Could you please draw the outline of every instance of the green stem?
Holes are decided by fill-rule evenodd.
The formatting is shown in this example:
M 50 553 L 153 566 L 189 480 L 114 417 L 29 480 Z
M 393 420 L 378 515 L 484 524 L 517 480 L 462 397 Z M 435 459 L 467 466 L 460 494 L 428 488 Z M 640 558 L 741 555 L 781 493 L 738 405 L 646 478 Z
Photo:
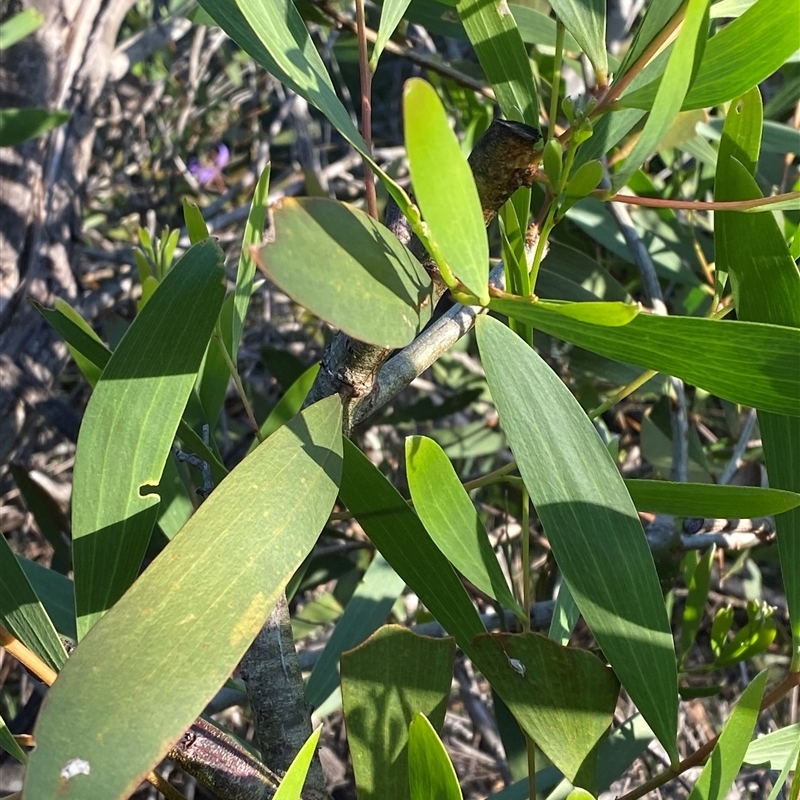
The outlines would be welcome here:
M 558 102 L 560 91 L 561 74 L 563 57 L 563 47 L 565 32 L 565 28 L 561 20 L 557 18 L 557 24 L 553 75 L 550 104 L 548 134 L 548 141 L 555 136 L 555 128 L 558 111 Z
M 657 371 L 649 370 L 644 372 L 620 390 L 609 399 L 593 410 L 589 412 L 588 416 L 590 420 L 594 420 L 625 398 L 630 395 L 658 373 Z
M 479 478 L 464 483 L 463 485 L 466 491 L 472 491 L 472 490 L 505 480 L 510 473 L 516 470 L 517 466 L 516 461 L 511 462 Z
M 244 409 L 252 430 L 259 442 L 262 443 L 264 439 L 257 422 L 251 405 L 247 396 L 239 373 L 228 352 L 221 335 L 218 324 L 213 336 L 217 343 L 227 366 L 233 379 L 237 393 L 243 405 Z
M 522 509 L 521 520 L 523 584 L 523 606 L 525 610 L 525 620 L 523 623 L 523 633 L 530 633 L 530 610 L 532 605 L 530 573 L 530 541 L 529 528 L 530 524 L 529 509 L 529 496 L 527 490 L 523 484 L 522 491 Z

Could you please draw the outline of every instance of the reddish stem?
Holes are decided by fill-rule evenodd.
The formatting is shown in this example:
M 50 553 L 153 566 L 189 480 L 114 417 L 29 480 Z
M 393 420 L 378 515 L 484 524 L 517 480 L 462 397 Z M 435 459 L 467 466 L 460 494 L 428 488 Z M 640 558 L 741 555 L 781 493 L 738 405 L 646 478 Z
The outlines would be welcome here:
M 356 0 L 356 16 L 361 92 L 361 133 L 370 154 L 372 153 L 371 117 L 371 95 L 372 73 L 368 62 L 364 7 L 364 0 Z M 370 216 L 378 220 L 377 200 L 374 175 L 368 160 L 363 158 L 363 163 L 367 209 Z

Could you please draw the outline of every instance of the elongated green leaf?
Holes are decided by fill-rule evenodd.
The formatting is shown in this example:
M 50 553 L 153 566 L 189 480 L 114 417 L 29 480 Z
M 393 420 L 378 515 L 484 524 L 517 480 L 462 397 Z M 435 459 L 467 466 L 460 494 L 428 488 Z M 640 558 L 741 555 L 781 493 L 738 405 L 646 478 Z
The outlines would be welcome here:
M 78 630 L 81 638 L 135 580 L 158 512 L 159 496 L 142 494 L 158 484 L 181 417 L 224 296 L 223 253 L 212 240 L 193 246 L 167 275 L 149 302 L 134 320 L 104 370 L 88 404 L 78 440 L 74 475 L 72 531 Z
M 370 59 L 370 67 L 374 73 L 380 57 L 387 43 L 403 17 L 410 3 L 410 0 L 384 0 L 381 10 L 380 22 L 377 36 Z
M 515 19 L 522 41 L 526 44 L 546 45 L 554 48 L 556 41 L 556 20 L 544 13 L 532 7 L 510 3 L 509 6 Z M 582 49 L 569 32 L 565 31 L 563 47 L 565 51 L 577 55 Z
M 790 755 L 793 747 L 800 738 L 800 723 L 795 723 L 756 739 L 749 744 L 744 759 L 747 765 L 775 770 L 779 769 Z
M 27 764 L 27 754 L 23 751 L 6 724 L 4 719 L 0 715 L 0 747 L 22 764 Z
M 63 111 L 57 111 L 51 112 L 46 109 L 40 108 L 24 107 L 26 108 L 0 108 L 0 140 L 4 146 L 11 147 L 29 139 L 33 139 L 62 124 L 71 118 L 70 113 Z
M 626 479 L 625 484 L 638 510 L 687 517 L 722 518 L 745 518 L 780 514 L 800 506 L 800 493 L 790 491 L 741 486 L 725 486 L 713 484 L 700 484 L 638 479 Z
M 561 583 L 548 632 L 548 637 L 562 645 L 567 645 L 580 615 L 580 611 L 566 583 Z
M 79 368 L 90 386 L 94 387 L 99 379 L 101 373 L 111 357 L 111 351 L 89 327 L 85 321 L 65 303 L 56 303 L 55 309 L 47 309 L 34 301 L 34 305 L 47 321 L 64 339 Z
M 693 642 L 702 621 L 708 599 L 708 593 L 710 586 L 711 570 L 716 549 L 713 545 L 698 561 L 688 582 L 688 593 L 682 619 L 680 651 L 681 664 L 683 662 Z
M 446 112 L 433 87 L 422 79 L 410 79 L 404 87 L 404 131 L 414 192 L 434 243 L 452 272 L 482 301 L 488 302 L 488 241 L 479 197 L 472 174 L 447 119 Z
M 482 591 L 513 611 L 523 622 L 528 618 L 513 596 L 475 508 L 445 453 L 437 443 L 427 437 L 415 436 L 406 439 L 406 464 L 409 487 L 416 511 L 434 542 L 459 572 Z
M 708 42 L 695 79 L 681 106 L 682 110 L 706 108 L 728 101 L 743 94 L 777 71 L 794 52 L 800 48 L 800 28 L 797 24 L 797 9 L 783 0 L 759 0 L 739 17 L 724 28 Z M 649 108 L 655 101 L 658 88 L 658 80 L 648 85 L 623 95 L 622 103 L 628 107 Z
M 96 336 L 89 336 L 81 325 L 75 323 L 71 316 L 67 316 L 58 310 L 49 310 L 35 303 L 34 304 L 53 328 L 59 332 L 73 351 L 82 357 L 78 363 L 90 383 L 93 375 L 99 375 L 110 360 L 112 353 Z M 191 451 L 209 464 L 214 482 L 219 482 L 229 473 L 216 454 L 190 426 L 183 417 L 179 424 L 178 434 L 184 444 Z
M 753 680 L 741 695 L 704 767 L 700 777 L 689 796 L 689 800 L 722 800 L 727 794 L 742 764 L 750 742 L 759 712 L 768 674 L 768 670 L 763 670 Z
M 344 654 L 341 660 L 343 706 L 358 795 L 361 800 L 384 800 L 388 798 L 406 799 L 409 793 L 408 738 L 409 725 L 416 711 L 425 713 L 436 728 L 441 730 L 451 683 L 455 643 L 453 639 L 434 639 L 420 636 L 400 626 L 390 625 L 381 628 L 359 647 Z
M 626 159 L 621 169 L 612 176 L 612 188 L 616 191 L 623 187 L 663 138 L 679 112 L 691 83 L 696 53 L 705 39 L 707 29 L 709 0 L 689 0 L 683 24 L 674 45 L 668 62 L 651 107 L 650 113 L 643 130 L 633 149 Z
M 594 785 L 596 746 L 611 724 L 620 686 L 613 672 L 595 656 L 585 651 L 564 647 L 540 634 L 530 633 L 521 635 L 487 634 L 479 636 L 474 643 L 476 663 L 528 734 L 567 778 L 582 785 Z
M 664 317 L 641 312 L 626 325 L 619 327 L 598 326 L 557 314 L 537 303 L 531 303 L 527 312 L 503 299 L 492 299 L 490 308 L 506 315 L 528 321 L 537 329 L 604 356 L 678 377 L 732 402 L 800 418 L 800 371 L 789 368 L 800 359 L 800 331 L 793 328 L 758 323 L 687 317 Z M 768 218 L 770 215 L 758 215 L 751 218 Z
M 36 562 L 18 555 L 17 559 L 30 584 L 59 635 L 77 641 L 74 593 L 74 585 L 72 580 L 54 570 L 46 568 Z
M 83 800 L 111 800 L 128 797 L 224 682 L 260 628 L 292 573 L 311 549 L 333 505 L 341 467 L 341 404 L 335 396 L 310 407 L 239 464 L 125 595 L 80 644 L 52 688 L 35 730 L 37 748 L 31 757 L 23 795 L 26 800 L 74 797 Z M 77 758 L 89 763 L 91 772 L 64 779 L 61 772 Z M 153 692 L 154 675 L 159 689 Z
M 260 428 L 261 435 L 265 440 L 301 410 L 304 401 L 314 382 L 319 370 L 319 364 L 314 364 L 303 372 L 292 384 L 278 402 Z M 252 451 L 258 444 L 258 440 L 254 440 L 248 452 Z
M 340 496 L 376 547 L 448 632 L 455 637 L 460 647 L 468 652 L 473 637 L 485 629 L 464 588 L 451 565 L 432 540 L 419 519 L 399 493 L 356 446 L 345 438 L 344 445 L 344 466 Z
M 477 323 L 478 343 L 491 392 L 523 478 L 553 550 L 556 561 L 583 616 L 623 685 L 670 755 L 677 759 L 677 677 L 672 637 L 653 560 L 639 518 L 613 460 L 577 402 L 545 362 L 507 328 L 493 318 L 481 317 Z
M 45 19 L 43 14 L 35 8 L 27 8 L 3 22 L 0 26 L 0 51 L 6 49 L 35 31 L 43 24 Z
M 271 166 L 268 162 L 261 175 L 255 189 L 243 236 L 241 252 L 237 272 L 233 303 L 231 345 L 231 359 L 236 363 L 238 350 L 244 328 L 245 320 L 253 287 L 254 278 L 256 270 L 256 263 L 250 250 L 251 246 L 259 244 L 263 235 L 266 217 Z
M 58 671 L 66 661 L 67 655 L 52 623 L 5 538 L 0 546 L 0 618 L 0 623 L 14 636 L 54 670 Z
M 739 318 L 790 326 L 784 329 L 800 336 L 800 273 L 789 252 L 781 231 L 772 214 L 736 215 L 730 212 L 715 213 L 715 242 L 718 268 L 729 273 Z M 758 198 L 761 193 L 753 177 L 760 148 L 762 110 L 759 90 L 754 89 L 732 105 L 726 119 L 718 157 L 715 188 L 715 200 L 731 200 Z M 800 417 L 771 412 L 777 409 L 759 409 L 759 422 L 770 486 L 800 493 Z M 780 561 L 792 629 L 793 645 L 792 669 L 800 670 L 800 507 L 776 517 Z M 796 377 L 800 373 L 797 356 L 780 366 Z
M 317 747 L 323 726 L 319 726 L 309 737 L 297 754 L 282 780 L 273 800 L 300 800 L 302 791 L 309 768 Z
M 431 280 L 414 256 L 384 227 L 360 210 L 336 201 L 319 198 L 285 198 L 274 208 L 275 241 L 259 250 L 258 260 L 267 275 L 295 300 L 323 319 L 361 341 L 388 347 L 401 347 L 411 342 L 431 316 Z M 481 231 L 485 243 L 486 235 L 481 222 Z M 484 261 L 484 274 L 488 263 Z
M 427 717 L 419 711 L 414 716 L 409 727 L 408 738 L 408 763 L 410 796 L 411 800 L 429 800 L 434 797 L 438 800 L 462 800 L 463 797 L 453 765 L 442 742 Z
M 550 4 L 566 28 L 574 37 L 590 61 L 596 74 L 599 86 L 608 83 L 608 60 L 606 48 L 606 3 L 602 0 L 550 0 Z
M 565 302 L 534 299 L 509 295 L 501 295 L 495 291 L 489 303 L 489 308 L 511 316 L 532 320 L 535 314 L 531 309 L 535 306 L 542 310 L 555 313 L 572 320 L 578 320 L 595 325 L 613 327 L 625 326 L 638 315 L 640 308 L 635 304 L 619 302 Z
M 197 377 L 196 394 L 200 402 L 202 422 L 193 421 L 198 429 L 202 429 L 202 424 L 208 424 L 211 431 L 216 429 L 225 401 L 232 376 L 231 369 L 225 357 L 225 351 L 229 354 L 232 346 L 230 337 L 233 312 L 234 294 L 228 294 L 222 304 L 213 336 L 209 343 Z M 191 419 L 191 406 L 186 412 Z
M 31 472 L 18 464 L 10 463 L 9 469 L 27 509 L 32 514 L 37 526 L 54 550 L 51 565 L 54 570 L 66 574 L 71 569 L 71 557 L 66 534 L 69 528 L 66 516 L 52 496 L 32 477 Z
M 537 96 L 529 60 L 514 18 L 507 4 L 474 0 L 460 0 L 457 5 L 457 11 L 484 71 L 494 90 L 501 109 L 506 118 L 524 122 L 536 129 L 539 125 L 539 113 Z
M 198 205 L 184 198 L 183 205 L 184 219 L 191 244 L 197 244 L 210 236 L 207 225 L 202 213 Z
M 305 25 L 292 0 L 200 0 L 199 4 L 210 14 L 220 27 L 252 57 L 278 79 L 307 100 L 326 115 L 341 134 L 360 152 L 368 152 L 365 143 L 335 92 L 330 78 Z
M 54 304 L 54 312 L 37 306 L 48 321 L 64 338 L 71 356 L 91 387 L 95 386 L 105 365 L 111 353 L 85 319 L 71 306 L 61 298 L 56 298 Z M 65 316 L 75 324 L 100 346 L 100 348 L 92 347 L 92 355 L 102 360 L 100 353 L 102 349 L 107 355 L 104 361 L 94 361 L 69 342 L 69 337 L 57 327 L 56 320 L 52 317 L 58 314 Z
M 397 598 L 402 594 L 405 583 L 378 552 L 371 563 L 346 607 L 312 672 L 307 684 L 305 694 L 308 704 L 314 708 L 320 708 L 339 684 L 339 661 L 342 653 L 359 645 L 385 623 Z

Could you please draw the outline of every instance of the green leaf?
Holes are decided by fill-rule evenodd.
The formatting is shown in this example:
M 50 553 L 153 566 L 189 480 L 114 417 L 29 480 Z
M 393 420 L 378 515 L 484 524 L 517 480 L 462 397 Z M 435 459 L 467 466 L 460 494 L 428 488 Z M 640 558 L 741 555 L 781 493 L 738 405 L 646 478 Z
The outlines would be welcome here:
M 273 800 L 301 800 L 301 795 L 308 771 L 316 750 L 322 730 L 321 724 L 309 737 L 295 757 L 282 780 Z
M 78 439 L 73 487 L 73 555 L 79 635 L 80 639 L 135 580 L 158 512 L 159 495 L 142 493 L 158 484 L 224 295 L 223 253 L 211 239 L 191 247 L 164 279 L 146 307 L 137 315 L 107 365 L 89 401 Z
M 397 598 L 401 596 L 405 587 L 405 581 L 399 577 L 381 554 L 377 553 L 361 579 L 342 616 L 338 621 L 320 657 L 316 663 L 306 686 L 305 695 L 307 703 L 315 709 L 320 708 L 339 684 L 339 661 L 342 653 L 359 645 L 385 623 Z
M 385 0 L 382 4 L 378 32 L 369 63 L 370 69 L 374 72 L 377 68 L 380 57 L 385 47 L 404 15 L 410 3 L 410 0 Z
M 550 0 L 550 4 L 568 31 L 572 34 L 591 63 L 597 77 L 597 81 L 600 86 L 605 86 L 608 81 L 608 60 L 606 48 L 606 0 Z
M 184 220 L 186 225 L 191 244 L 197 244 L 210 237 L 206 222 L 198 205 L 184 198 L 183 203 Z
M 797 24 L 796 8 L 783 0 L 760 0 L 709 40 L 695 79 L 681 106 L 682 110 L 699 109 L 721 104 L 739 96 L 756 86 L 779 69 L 794 52 L 800 48 L 800 28 Z M 660 82 L 654 81 L 644 87 L 624 95 L 621 102 L 628 107 L 650 108 L 655 101 Z
M 10 633 L 54 670 L 59 671 L 68 658 L 54 627 L 10 547 L 8 541 L 2 536 L 3 542 L 0 546 L 0 574 L 3 578 L 0 582 L 0 622 Z
M 768 670 L 762 670 L 743 692 L 724 727 L 714 748 L 704 767 L 700 777 L 687 800 L 722 800 L 727 794 L 742 764 L 750 742 L 759 712 L 768 674 Z
M 759 323 L 676 316 L 665 317 L 641 312 L 627 324 L 620 327 L 599 326 L 554 313 L 540 302 L 530 303 L 526 311 L 504 299 L 492 299 L 490 308 L 508 316 L 528 321 L 537 329 L 603 356 L 675 376 L 732 402 L 800 418 L 800 371 L 788 368 L 800 359 L 800 331 L 793 328 Z M 767 218 L 771 215 L 758 215 L 751 218 Z
M 422 712 L 417 712 L 410 723 L 408 735 L 408 759 L 410 800 L 429 800 L 434 797 L 438 800 L 464 800 L 453 765 L 442 742 L 427 717 Z
M 27 8 L 0 24 L 0 51 L 7 49 L 17 42 L 23 39 L 38 29 L 45 21 L 44 15 L 35 8 Z
M 226 351 L 230 356 L 231 346 L 231 335 L 234 295 L 229 293 L 225 298 L 220 309 L 217 323 L 197 376 L 196 396 L 200 401 L 202 421 L 199 425 L 194 420 L 196 428 L 201 429 L 202 424 L 208 424 L 211 431 L 216 428 L 225 403 L 232 375 L 229 364 L 225 357 Z M 191 411 L 187 411 L 187 417 L 191 418 Z
M 255 189 L 243 236 L 241 252 L 238 267 L 234 292 L 231 341 L 231 357 L 234 364 L 236 363 L 238 350 L 242 335 L 250 299 L 253 289 L 253 284 L 256 268 L 256 263 L 251 252 L 251 247 L 258 245 L 262 238 L 266 219 L 271 165 L 267 164 L 260 177 Z
M 603 168 L 601 163 L 596 160 L 592 160 L 581 165 L 570 177 L 565 190 L 567 198 L 576 200 L 585 197 L 597 188 L 601 181 L 603 176 Z
M 714 215 L 717 268 L 729 272 L 738 318 L 790 326 L 783 329 L 800 336 L 800 273 L 789 252 L 782 233 L 772 214 L 740 215 L 729 212 L 719 212 Z M 718 156 L 714 199 L 721 201 L 759 198 L 761 193 L 753 177 L 759 153 L 763 115 L 759 91 L 757 87 L 732 105 L 726 118 Z M 770 487 L 800 492 L 800 416 L 787 409 L 760 409 L 758 415 Z M 800 670 L 800 507 L 776 517 L 779 555 L 793 638 L 792 670 Z M 774 365 L 796 378 L 800 372 L 796 368 L 798 361 L 796 356 Z
M 716 549 L 713 545 L 704 554 L 696 565 L 688 584 L 688 593 L 682 619 L 680 652 L 681 664 L 685 658 L 696 636 L 703 618 L 708 598 L 711 576 L 711 569 Z
M 6 724 L 4 719 L 0 715 L 0 747 L 22 764 L 27 764 L 28 759 L 27 754 L 23 751 Z
M 612 178 L 612 190 L 617 191 L 623 187 L 663 138 L 681 109 L 692 80 L 696 52 L 705 41 L 708 19 L 709 0 L 689 0 L 683 23 L 672 49 L 664 74 L 650 108 L 650 113 L 640 136 L 621 168 Z
M 320 368 L 320 364 L 313 364 L 298 377 L 287 390 L 269 414 L 260 429 L 262 437 L 266 439 L 299 412 L 315 380 Z M 258 444 L 258 440 L 254 440 L 248 452 L 252 451 Z
M 509 6 L 515 19 L 522 41 L 526 44 L 545 45 L 554 48 L 556 41 L 556 20 L 541 11 L 531 7 L 510 3 Z M 581 48 L 569 32 L 565 31 L 563 47 L 567 53 L 580 54 Z
M 340 133 L 361 153 L 368 152 L 362 137 L 336 94 L 327 71 L 306 27 L 292 0 L 198 0 L 200 4 L 232 39 L 257 62 L 271 74 L 325 114 Z
M 28 559 L 18 556 L 17 560 L 35 593 L 39 599 L 52 623 L 59 635 L 75 641 L 77 640 L 73 581 L 65 576 Z
M 551 545 L 557 563 L 582 614 L 619 679 L 672 758 L 677 760 L 677 678 L 674 647 L 653 558 L 642 527 L 616 465 L 574 397 L 543 360 L 499 321 L 481 316 L 476 323 L 479 347 L 494 401 L 526 486 Z
M 638 479 L 626 479 L 625 484 L 638 510 L 684 517 L 723 518 L 746 518 L 780 514 L 800 506 L 800 494 L 790 491 L 741 486 L 731 486 Z
M 31 756 L 23 795 L 26 800 L 53 800 L 64 797 L 67 790 L 83 800 L 109 800 L 128 797 L 226 680 L 267 617 L 288 580 L 315 543 L 334 503 L 341 466 L 341 403 L 336 396 L 311 406 L 239 464 L 124 596 L 80 644 L 51 689 L 35 730 L 37 748 Z M 78 757 L 90 763 L 91 771 L 66 781 L 60 775 L 67 764 Z M 153 691 L 153 676 L 158 676 L 158 691 Z
M 42 485 L 31 476 L 31 472 L 20 465 L 13 462 L 9 464 L 9 469 L 26 507 L 33 517 L 37 526 L 53 549 L 51 568 L 65 575 L 71 568 L 71 557 L 67 534 L 69 526 L 65 515 L 51 494 L 46 491 Z
M 744 763 L 750 766 L 774 770 L 781 768 L 791 753 L 793 748 L 800 739 L 800 723 L 795 723 L 756 739 L 749 744 L 744 758 Z
M 452 638 L 440 639 L 419 636 L 400 626 L 390 625 L 381 628 L 359 647 L 342 655 L 341 663 L 343 708 L 358 795 L 361 800 L 380 800 L 409 797 L 408 729 L 415 712 L 425 713 L 436 728 L 441 729 L 451 684 L 455 643 Z
M 332 200 L 319 198 L 285 198 L 273 208 L 275 240 L 261 249 L 257 257 L 265 273 L 293 299 L 321 318 L 361 341 L 386 347 L 403 347 L 411 342 L 431 316 L 431 279 L 416 259 L 386 228 L 357 208 Z M 481 231 L 485 243 L 486 235 L 481 222 Z M 486 273 L 488 258 L 483 267 Z
M 485 631 L 479 616 L 452 566 L 431 539 L 421 521 L 394 487 L 353 443 L 344 439 L 344 467 L 339 496 L 355 517 L 375 546 L 448 632 L 455 637 L 460 647 L 468 653 L 473 636 Z
M 538 633 L 523 634 L 484 634 L 475 639 L 475 662 L 527 733 L 566 777 L 575 782 L 583 766 L 591 784 L 595 775 L 596 746 L 611 724 L 620 686 L 613 672 L 595 656 L 587 651 L 564 647 Z
M 490 309 L 511 317 L 525 320 L 532 323 L 541 316 L 538 312 L 542 311 L 556 314 L 568 320 L 577 320 L 597 326 L 619 327 L 629 324 L 639 313 L 639 306 L 630 303 L 616 302 L 565 302 L 532 298 L 518 297 L 495 291 L 488 305 Z
M 482 67 L 493 88 L 502 112 L 507 119 L 521 121 L 535 128 L 539 127 L 539 113 L 538 102 L 529 59 L 514 17 L 506 3 L 485 2 L 485 0 L 461 0 L 457 5 L 457 11 Z
M 95 386 L 105 365 L 110 357 L 111 353 L 85 319 L 71 306 L 61 298 L 55 298 L 54 305 L 54 312 L 38 307 L 40 311 L 48 321 L 64 338 L 71 356 L 91 387 Z M 63 315 L 73 322 L 99 346 L 91 345 L 87 354 L 71 343 L 67 334 L 56 323 L 58 313 Z M 106 353 L 105 360 L 100 354 L 101 350 Z
M 24 141 L 38 137 L 69 120 L 71 116 L 68 112 L 62 111 L 51 112 L 46 109 L 27 107 L 23 108 L 6 108 L 0 109 L 0 139 L 5 147 L 12 147 Z
M 483 592 L 514 612 L 523 623 L 528 619 L 513 596 L 472 501 L 458 478 L 450 461 L 439 445 L 431 439 L 419 435 L 406 438 L 405 450 L 408 483 L 415 509 L 431 537 L 441 551 L 461 574 Z
M 577 606 L 567 584 L 562 582 L 555 604 L 551 621 L 548 632 L 548 637 L 562 645 L 567 645 L 580 615 L 580 611 Z
M 433 87 L 425 81 L 413 78 L 405 83 L 403 104 L 405 137 L 414 192 L 433 241 L 450 270 L 483 302 L 488 302 L 488 242 L 480 201 L 471 170 L 450 127 L 445 110 Z

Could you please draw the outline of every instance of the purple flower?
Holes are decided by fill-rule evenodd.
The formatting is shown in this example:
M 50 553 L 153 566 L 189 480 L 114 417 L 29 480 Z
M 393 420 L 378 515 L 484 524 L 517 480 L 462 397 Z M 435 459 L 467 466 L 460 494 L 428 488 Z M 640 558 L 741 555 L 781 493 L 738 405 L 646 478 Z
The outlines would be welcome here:
M 208 163 L 206 159 L 202 161 L 196 157 L 191 158 L 188 163 L 188 168 L 191 174 L 195 176 L 200 184 L 204 186 L 211 184 L 212 182 L 224 185 L 222 174 L 222 170 L 228 163 L 230 159 L 230 152 L 228 148 L 224 143 L 220 143 L 217 147 L 212 163 Z

